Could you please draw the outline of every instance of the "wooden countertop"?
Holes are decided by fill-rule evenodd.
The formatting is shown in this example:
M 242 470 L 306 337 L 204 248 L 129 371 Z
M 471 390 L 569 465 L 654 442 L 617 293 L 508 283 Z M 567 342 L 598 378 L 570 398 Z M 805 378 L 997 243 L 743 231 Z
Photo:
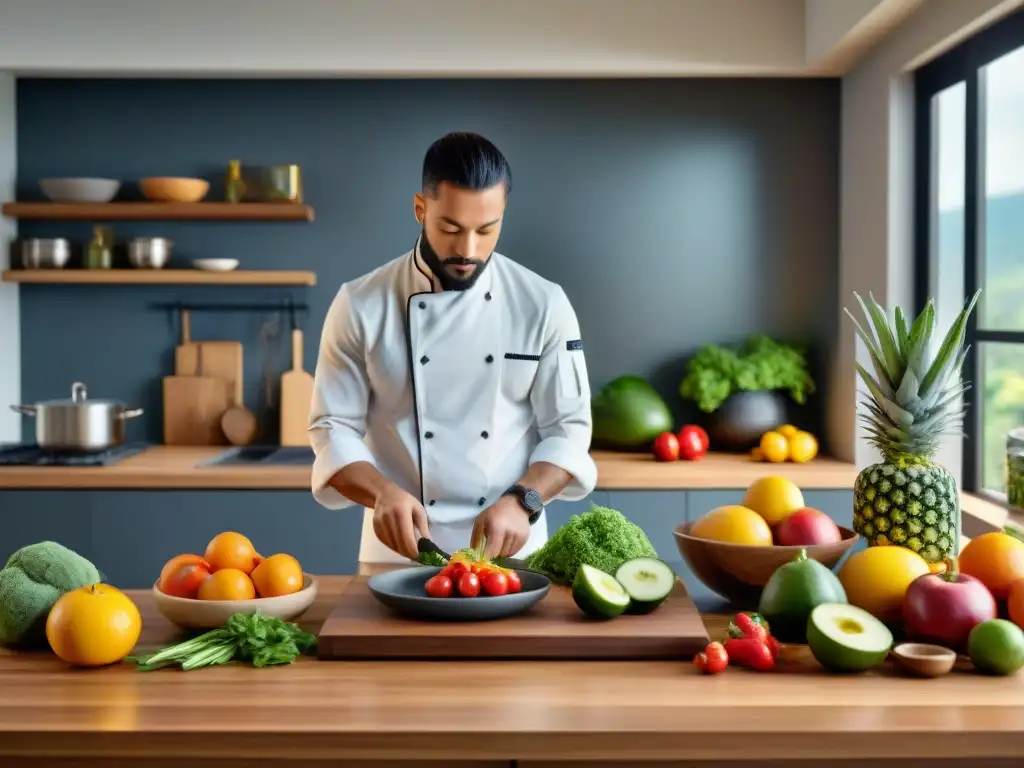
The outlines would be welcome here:
M 258 670 L 241 665 L 193 671 L 136 672 L 129 664 L 94 670 L 72 670 L 48 653 L 0 653 L 0 757 L 48 756 L 55 758 L 117 756 L 133 767 L 158 754 L 169 766 L 183 759 L 235 758 L 351 760 L 350 767 L 370 760 L 445 760 L 451 765 L 540 766 L 554 760 L 605 761 L 627 764 L 633 760 L 727 760 L 815 758 L 966 758 L 1009 757 L 1024 754 L 1024 675 L 996 679 L 965 671 L 927 682 L 895 676 L 889 669 L 852 677 L 823 675 L 803 647 L 785 648 L 776 671 L 765 674 L 731 668 L 718 677 L 699 676 L 689 662 L 574 663 L 524 662 L 322 662 L 305 658 L 291 666 Z M 179 639 L 178 632 L 157 613 L 148 592 L 131 592 L 143 615 L 144 632 L 137 651 L 147 651 Z M 309 631 L 317 631 L 349 577 L 323 577 L 317 602 L 300 622 Z M 727 618 L 705 615 L 711 636 L 720 636 Z

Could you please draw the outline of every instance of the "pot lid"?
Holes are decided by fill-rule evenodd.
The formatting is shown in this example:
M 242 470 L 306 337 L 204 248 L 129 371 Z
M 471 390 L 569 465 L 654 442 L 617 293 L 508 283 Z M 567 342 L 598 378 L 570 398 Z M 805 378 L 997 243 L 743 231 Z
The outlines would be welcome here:
M 37 405 L 54 406 L 82 406 L 89 405 L 112 406 L 121 406 L 125 405 L 121 401 L 100 399 L 89 399 L 86 385 L 81 382 L 74 382 L 71 388 L 71 397 L 66 399 L 57 399 L 41 401 Z

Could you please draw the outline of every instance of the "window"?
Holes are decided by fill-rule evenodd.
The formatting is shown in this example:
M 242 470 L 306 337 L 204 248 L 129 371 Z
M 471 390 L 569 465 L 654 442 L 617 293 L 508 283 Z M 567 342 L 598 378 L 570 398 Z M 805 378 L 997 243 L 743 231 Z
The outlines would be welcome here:
M 965 361 L 964 377 L 972 386 L 966 397 L 963 486 L 966 491 L 1003 495 L 1006 489 L 1006 433 L 1024 425 L 1024 14 L 1023 10 L 988 29 L 918 71 L 916 81 L 917 274 L 919 310 L 928 298 L 934 296 L 940 327 L 946 328 L 977 288 L 984 291 L 966 330 L 970 351 Z

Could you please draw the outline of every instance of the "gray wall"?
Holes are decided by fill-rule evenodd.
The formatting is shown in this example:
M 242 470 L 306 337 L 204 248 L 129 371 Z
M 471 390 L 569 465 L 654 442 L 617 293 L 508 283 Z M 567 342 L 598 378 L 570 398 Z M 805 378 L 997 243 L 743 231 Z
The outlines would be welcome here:
M 180 256 L 237 256 L 246 268 L 315 269 L 320 283 L 311 290 L 27 286 L 22 289 L 23 398 L 65 397 L 72 380 L 85 380 L 94 396 L 120 398 L 149 411 L 131 438 L 161 439 L 160 377 L 169 373 L 176 327 L 165 314 L 147 308 L 152 301 L 254 301 L 289 294 L 312 304 L 305 354 L 312 367 L 323 314 L 339 285 L 410 248 L 417 233 L 411 209 L 424 151 L 431 140 L 451 129 L 478 130 L 496 141 L 512 162 L 515 185 L 499 250 L 565 286 L 581 320 L 594 388 L 625 372 L 651 377 L 675 409 L 685 356 L 703 343 L 734 341 L 756 331 L 803 338 L 824 349 L 836 339 L 839 87 L 835 80 L 401 81 L 25 80 L 18 81 L 18 173 L 21 198 L 38 198 L 38 177 L 100 174 L 130 180 L 149 175 L 207 175 L 218 181 L 229 158 L 255 163 L 290 162 L 302 164 L 307 198 L 318 210 L 314 224 L 114 223 L 117 239 L 146 234 L 170 236 Z M 210 315 L 193 318 L 194 336 L 241 338 L 246 344 L 247 404 L 258 404 L 260 364 L 255 332 L 262 318 Z M 90 224 L 22 222 L 21 235 L 89 238 Z M 286 367 L 286 348 L 276 354 L 278 370 Z

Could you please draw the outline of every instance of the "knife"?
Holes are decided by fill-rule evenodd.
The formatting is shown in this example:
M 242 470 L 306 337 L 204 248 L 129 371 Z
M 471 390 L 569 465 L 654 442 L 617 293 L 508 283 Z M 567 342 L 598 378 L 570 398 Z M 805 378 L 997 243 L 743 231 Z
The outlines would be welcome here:
M 431 540 L 422 536 L 418 542 L 418 550 L 421 555 L 431 553 L 437 554 L 446 560 L 450 560 L 451 555 L 443 550 Z M 523 570 L 538 573 L 542 572 L 529 567 L 524 560 L 513 558 L 504 558 L 500 557 L 495 559 L 495 563 L 499 566 L 516 570 Z

